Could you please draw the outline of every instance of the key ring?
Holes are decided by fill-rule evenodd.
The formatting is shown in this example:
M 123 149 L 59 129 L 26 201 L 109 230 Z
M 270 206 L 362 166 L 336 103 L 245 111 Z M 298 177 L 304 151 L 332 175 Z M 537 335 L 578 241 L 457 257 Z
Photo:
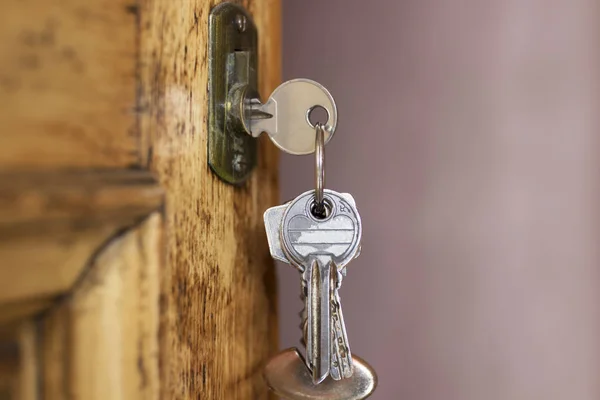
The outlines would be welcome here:
M 324 194 L 325 178 L 325 153 L 324 149 L 325 145 L 325 136 L 323 124 L 319 123 L 315 127 L 316 132 L 315 147 L 315 200 L 316 204 L 315 211 L 320 214 L 325 212 Z

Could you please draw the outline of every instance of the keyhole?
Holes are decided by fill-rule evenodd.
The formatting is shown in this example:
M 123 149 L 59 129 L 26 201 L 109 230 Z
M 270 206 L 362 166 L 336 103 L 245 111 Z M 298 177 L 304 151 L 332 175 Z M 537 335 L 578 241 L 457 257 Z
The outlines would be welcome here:
M 307 119 L 310 125 L 314 128 L 318 124 L 326 125 L 329 119 L 329 114 L 327 109 L 319 105 L 315 105 L 308 110 L 307 115 Z

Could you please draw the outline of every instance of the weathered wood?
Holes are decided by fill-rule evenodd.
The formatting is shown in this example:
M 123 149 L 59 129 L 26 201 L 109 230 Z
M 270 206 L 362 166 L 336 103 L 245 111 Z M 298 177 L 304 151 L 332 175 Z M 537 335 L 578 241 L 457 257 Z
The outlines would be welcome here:
M 0 226 L 9 227 L 45 223 L 51 224 L 61 221 L 78 222 L 91 224 L 108 220 L 119 220 L 135 218 L 149 213 L 162 203 L 163 191 L 151 173 L 144 170 L 107 170 L 53 171 L 43 170 L 34 172 L 0 173 Z
M 7 302 L 0 304 L 0 326 L 5 326 L 12 323 L 26 319 L 26 317 L 32 316 L 51 306 L 55 300 L 53 296 L 45 296 L 37 298 L 29 299 L 12 302 Z M 19 283 L 15 283 L 14 286 L 19 286 Z
M 259 164 L 248 184 L 236 188 L 219 181 L 209 170 L 206 157 L 207 19 L 214 2 L 202 0 L 92 0 L 9 0 L 0 5 L 0 398 L 45 399 L 263 399 L 269 396 L 260 369 L 277 344 L 275 278 L 262 223 L 262 212 L 277 201 L 277 152 L 267 140 L 261 139 Z M 280 0 L 253 0 L 245 3 L 259 28 L 260 93 L 268 95 L 280 80 Z M 10 325 L 8 339 L 1 332 Z M 132 166 L 146 170 L 126 171 Z M 155 173 L 159 186 L 148 171 Z
M 36 325 L 34 321 L 30 320 L 26 320 L 19 324 L 17 335 L 17 341 L 19 348 L 19 369 L 17 392 L 15 398 L 21 400 L 38 400 L 37 386 L 38 382 L 39 365 L 37 357 L 38 345 L 37 338 Z
M 258 167 L 244 187 L 235 187 L 222 183 L 209 171 L 206 154 L 207 96 L 207 21 L 212 2 L 176 0 L 170 1 L 148 0 L 141 3 L 141 91 L 140 108 L 146 110 L 140 120 L 147 164 L 158 176 L 166 191 L 166 215 L 167 261 L 162 280 L 164 314 L 161 327 L 161 397 L 167 399 L 263 399 L 269 396 L 261 375 L 262 366 L 276 347 L 276 306 L 274 268 L 267 248 L 262 220 L 264 209 L 277 202 L 277 150 L 263 138 L 261 142 Z M 244 3 L 253 14 L 259 30 L 260 50 L 260 92 L 268 96 L 280 79 L 279 27 L 280 5 L 278 0 L 258 0 Z
M 159 272 L 162 256 L 162 216 L 156 212 L 139 226 L 107 244 L 73 292 L 44 315 L 38 324 L 40 343 L 40 388 L 43 399 L 65 399 L 105 400 L 109 399 L 146 400 L 159 399 L 159 297 L 160 293 Z
M 99 247 L 117 231 L 130 226 L 160 207 L 163 201 L 163 192 L 147 171 L 105 171 L 101 172 L 64 173 L 54 172 L 0 174 L 0 320 L 9 320 L 28 311 L 34 312 L 52 297 L 60 294 L 71 288 Z
M 31 320 L 25 320 L 13 324 L 3 325 L 0 329 L 0 400 L 11 400 L 15 399 L 24 400 L 37 400 L 37 387 L 39 368 L 39 364 L 37 358 L 37 352 L 38 348 L 36 326 L 35 322 Z
M 7 325 L 5 320 L 0 332 L 0 399 L 34 400 L 39 399 L 118 399 L 147 400 L 158 399 L 159 321 L 159 297 L 160 293 L 159 270 L 162 260 L 162 215 L 155 212 L 137 227 L 112 240 L 99 250 L 99 255 L 71 293 L 52 305 L 50 309 L 39 317 L 26 319 Z M 9 309 L 13 312 L 29 303 L 23 302 Z
M 131 12 L 133 0 L 74 0 L 56 1 L 34 0 L 5 0 L 0 5 L 0 126 L 0 169 L 47 167 L 122 167 L 139 164 L 135 106 L 136 86 L 136 15 Z
M 0 400 L 13 400 L 19 392 L 22 380 L 22 375 L 20 367 L 19 354 L 19 333 L 18 326 L 12 325 L 5 325 L 0 328 Z

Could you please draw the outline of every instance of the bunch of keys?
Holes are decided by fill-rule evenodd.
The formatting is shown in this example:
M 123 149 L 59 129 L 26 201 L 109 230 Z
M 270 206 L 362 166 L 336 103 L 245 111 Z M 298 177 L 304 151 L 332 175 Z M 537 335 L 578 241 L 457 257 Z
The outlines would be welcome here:
M 351 354 L 342 311 L 339 291 L 349 263 L 360 254 L 362 228 L 361 221 L 353 196 L 325 189 L 325 145 L 335 131 L 337 120 L 337 111 L 332 97 L 327 90 L 317 83 L 309 80 L 294 80 L 281 84 L 266 103 L 253 105 L 254 115 L 263 117 L 252 120 L 251 130 L 254 136 L 265 130 L 280 149 L 293 154 L 315 154 L 315 189 L 304 193 L 288 203 L 268 209 L 264 215 L 265 226 L 272 258 L 296 267 L 301 275 L 302 293 L 305 303 L 302 326 L 306 351 L 305 358 L 294 348 L 283 351 L 268 362 L 264 372 L 267 384 L 278 396 L 288 399 L 360 400 L 371 395 L 377 384 L 376 373 L 365 361 Z M 327 125 L 317 124 L 313 126 L 309 119 L 310 110 L 316 105 L 326 108 L 329 117 Z

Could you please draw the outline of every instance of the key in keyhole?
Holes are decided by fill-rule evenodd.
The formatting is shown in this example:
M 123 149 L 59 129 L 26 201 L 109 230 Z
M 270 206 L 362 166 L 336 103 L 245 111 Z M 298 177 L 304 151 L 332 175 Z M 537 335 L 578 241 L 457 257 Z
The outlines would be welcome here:
M 255 99 L 248 101 L 245 111 L 244 120 L 252 136 L 257 137 L 263 132 L 267 133 L 275 145 L 285 152 L 296 155 L 302 155 L 314 153 L 315 149 L 315 126 L 313 122 L 324 122 L 325 144 L 329 141 L 334 134 L 337 124 L 337 109 L 333 98 L 326 88 L 316 82 L 306 79 L 295 79 L 283 83 L 273 92 L 267 101 L 263 104 Z M 326 119 L 319 115 L 325 111 Z

